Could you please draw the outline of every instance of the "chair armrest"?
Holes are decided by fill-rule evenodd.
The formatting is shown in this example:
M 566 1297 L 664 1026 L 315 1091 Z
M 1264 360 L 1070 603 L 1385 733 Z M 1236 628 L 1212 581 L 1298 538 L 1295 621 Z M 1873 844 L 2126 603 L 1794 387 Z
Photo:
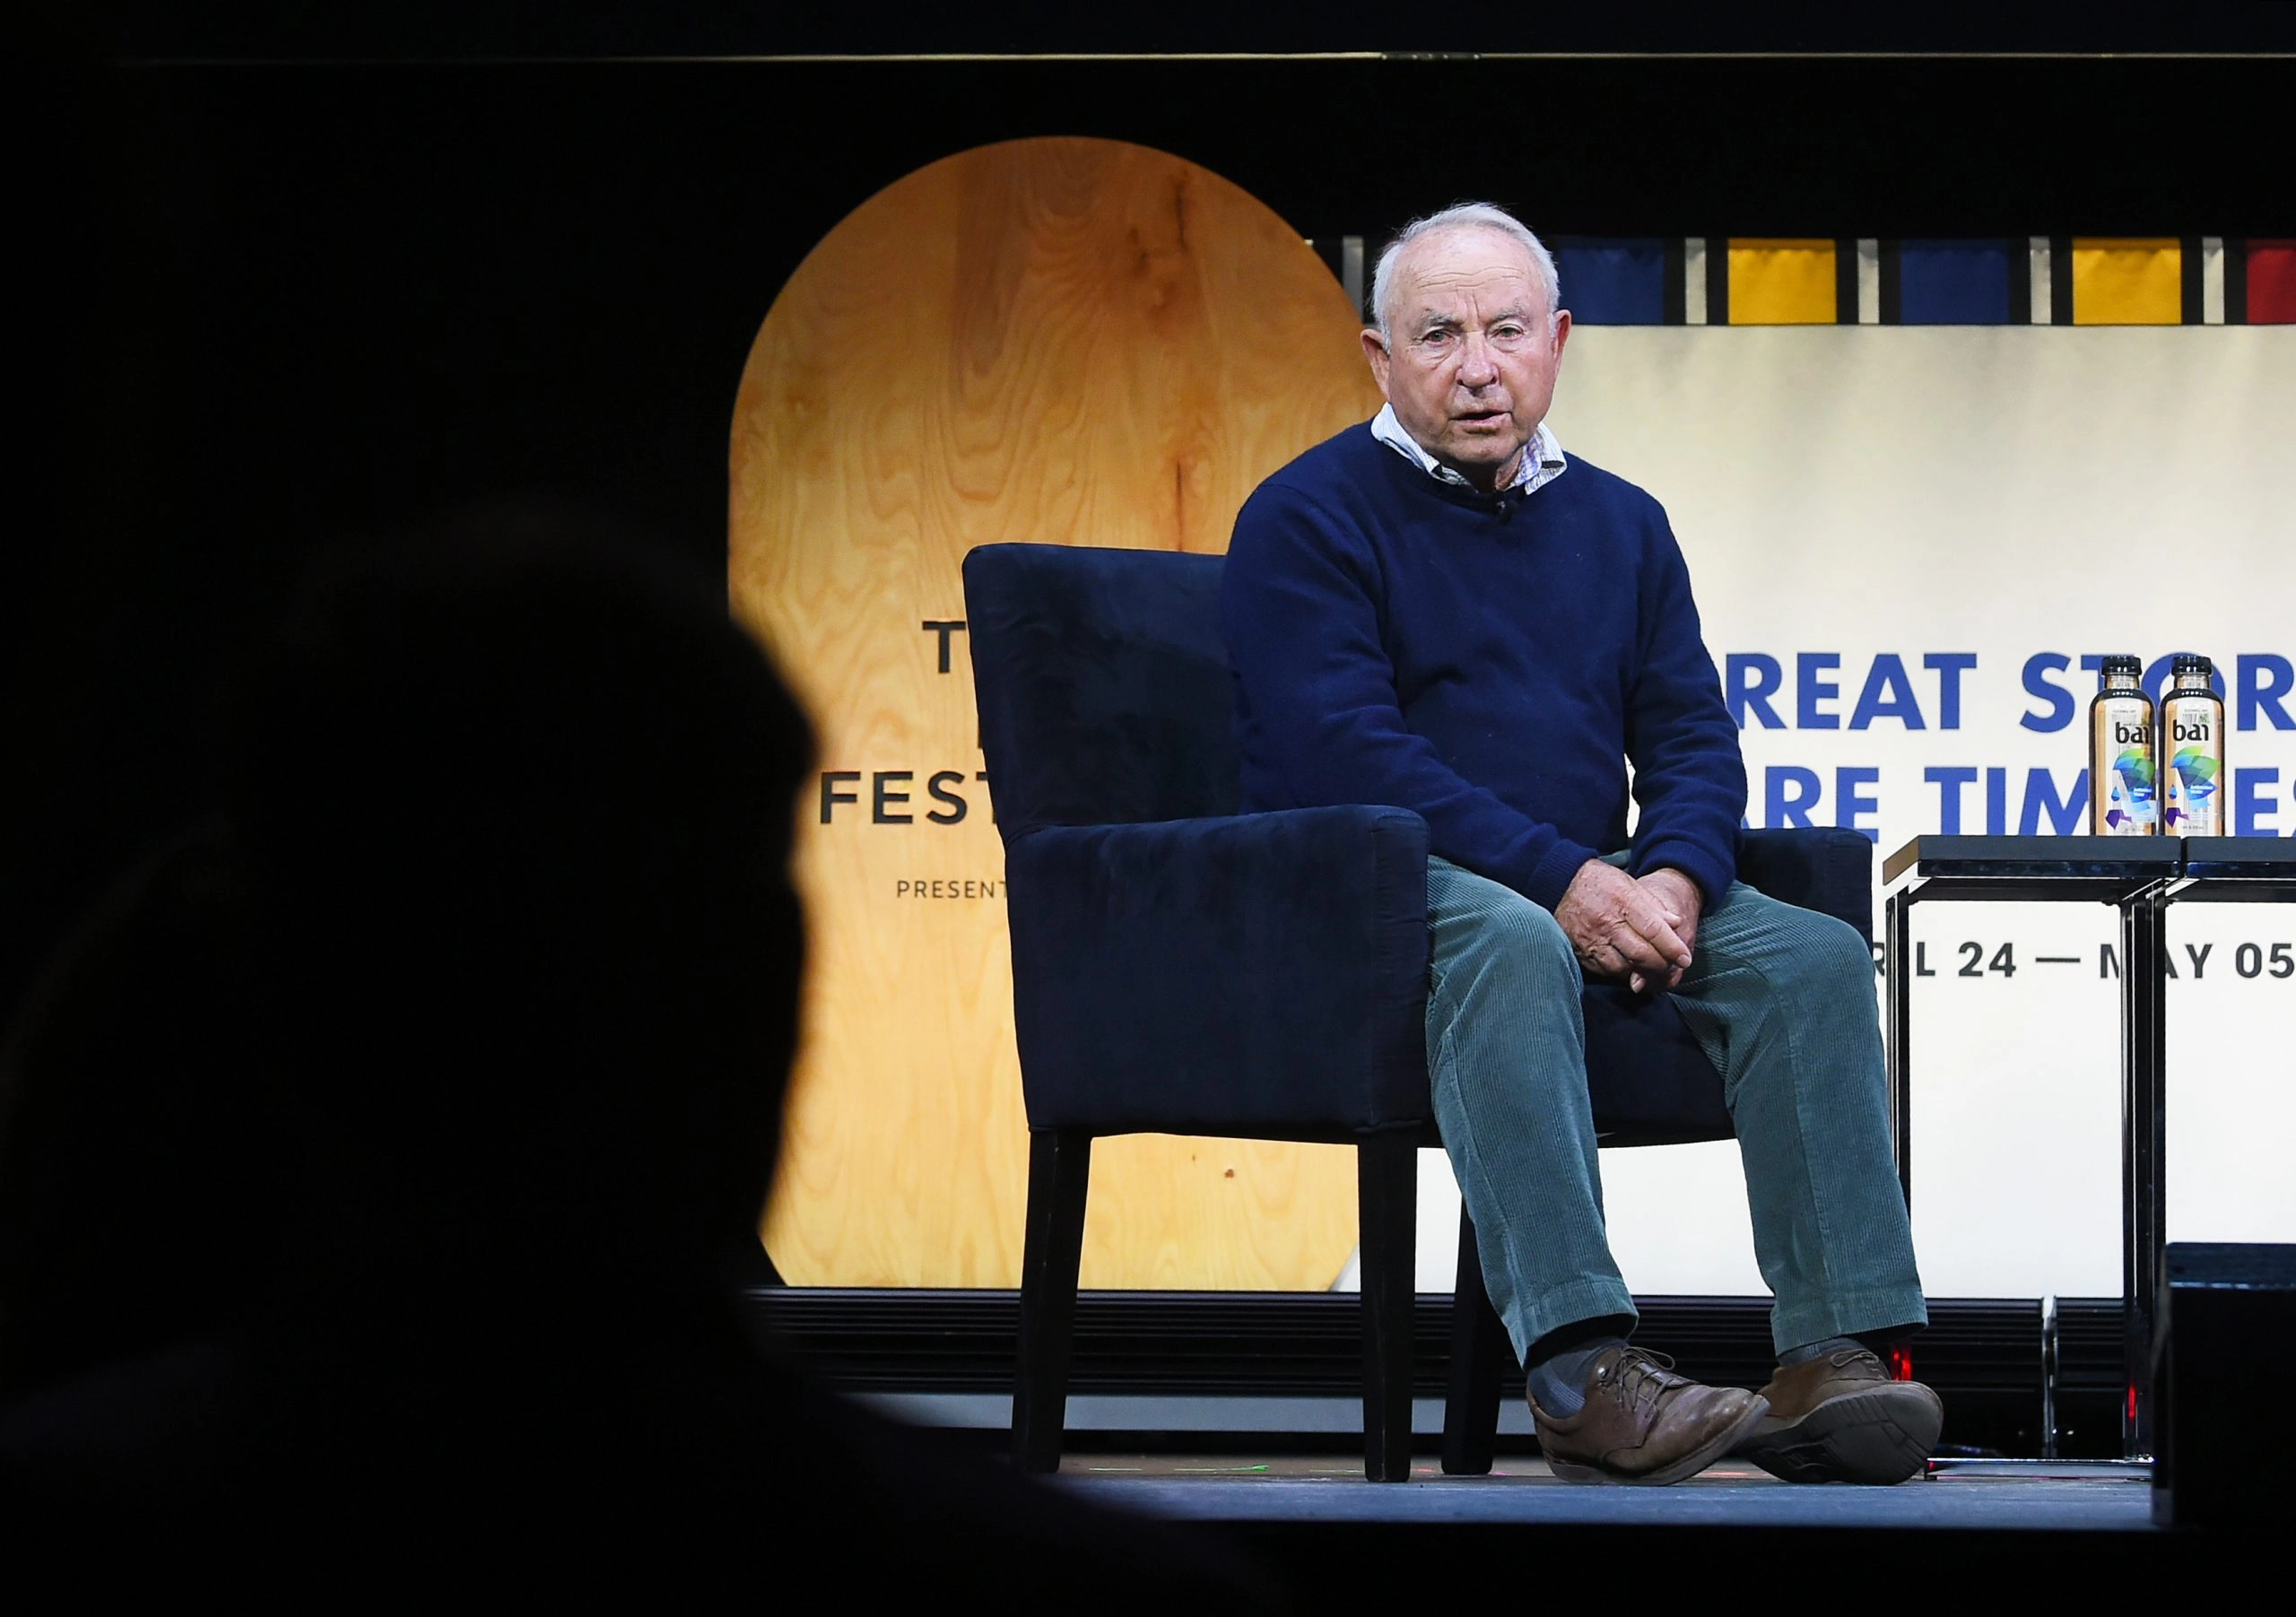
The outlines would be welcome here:
M 1147 823 L 1039 828 L 1008 847 L 1006 875 L 1019 1051 L 1031 1127 L 1339 1139 L 1369 1130 L 1424 1123 L 1431 1115 L 1423 1044 L 1430 944 L 1426 926 L 1427 828 L 1418 814 L 1389 807 L 1346 805 Z
M 1738 877 L 1770 898 L 1835 917 L 1854 926 L 1870 943 L 1873 937 L 1873 841 L 1862 831 L 1836 828 L 1748 830 L 1740 833 L 1737 852 Z

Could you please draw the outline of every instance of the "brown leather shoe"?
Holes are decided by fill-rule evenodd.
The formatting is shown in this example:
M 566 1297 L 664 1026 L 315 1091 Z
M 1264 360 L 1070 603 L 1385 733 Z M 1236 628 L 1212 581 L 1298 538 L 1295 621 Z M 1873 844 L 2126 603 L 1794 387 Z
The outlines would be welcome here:
M 1530 1405 L 1541 1446 L 1555 1476 L 1576 1482 L 1665 1484 L 1692 1476 L 1727 1453 L 1768 1412 L 1764 1399 L 1740 1389 L 1709 1387 L 1672 1372 L 1671 1361 L 1640 1349 L 1623 1346 L 1608 1351 L 1596 1361 L 1585 1387 L 1586 1407 L 1570 1418 L 1552 1417 L 1532 1398 Z
M 1796 1482 L 1843 1482 L 1886 1485 L 1922 1474 L 1942 1428 L 1942 1401 L 1931 1388 L 1916 1382 L 1893 1380 L 1874 1353 L 1858 1348 L 1831 1352 L 1779 1370 L 1763 1391 L 1770 1410 L 1735 1452 L 1777 1476 Z

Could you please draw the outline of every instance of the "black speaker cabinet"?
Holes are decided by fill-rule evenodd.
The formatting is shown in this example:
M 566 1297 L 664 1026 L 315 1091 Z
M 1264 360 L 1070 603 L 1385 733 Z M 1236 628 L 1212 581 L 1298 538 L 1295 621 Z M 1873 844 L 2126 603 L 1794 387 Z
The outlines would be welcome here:
M 2284 1530 L 2289 1502 L 2286 1467 L 2296 1456 L 2296 1402 L 2285 1391 L 2283 1366 L 2296 1337 L 2296 1245 L 2177 1243 L 2168 1246 L 2152 1359 L 2155 1417 L 2154 1518 L 2160 1525 L 2203 1528 L 2273 1526 Z

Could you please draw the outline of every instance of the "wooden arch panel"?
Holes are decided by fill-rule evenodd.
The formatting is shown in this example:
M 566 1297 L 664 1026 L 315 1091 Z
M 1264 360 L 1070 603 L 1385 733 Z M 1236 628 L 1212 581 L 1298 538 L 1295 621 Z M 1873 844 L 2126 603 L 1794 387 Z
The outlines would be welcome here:
M 763 1231 L 774 1260 L 792 1283 L 969 1286 L 1018 1282 L 1027 1142 L 1013 1028 L 1000 848 L 981 779 L 959 562 L 974 544 L 1009 540 L 1222 552 L 1240 503 L 1265 474 L 1378 406 L 1346 296 L 1309 248 L 1271 211 L 1219 176 L 1168 154 L 1116 142 L 1062 138 L 1000 143 L 939 161 L 885 188 L 850 214 L 807 256 L 763 320 L 741 382 L 731 441 L 730 584 L 735 608 L 770 645 L 821 728 L 823 774 L 801 806 L 800 870 L 813 935 L 807 1039 L 792 1090 L 783 1169 Z M 1150 1137 L 1104 1142 L 1097 1150 L 1083 1280 L 1106 1287 L 1323 1288 L 1335 1278 L 1355 1240 L 1352 1154 L 1344 1148 Z

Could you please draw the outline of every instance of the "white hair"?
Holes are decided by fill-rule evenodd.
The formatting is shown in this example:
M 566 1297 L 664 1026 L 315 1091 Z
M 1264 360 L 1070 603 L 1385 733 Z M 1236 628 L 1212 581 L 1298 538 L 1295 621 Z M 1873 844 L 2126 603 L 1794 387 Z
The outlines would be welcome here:
M 1559 275 L 1552 255 L 1529 229 L 1503 209 L 1488 203 L 1467 202 L 1456 204 L 1408 223 L 1388 242 L 1378 259 L 1372 287 L 1372 310 L 1376 326 L 1383 338 L 1390 336 L 1391 300 L 1395 291 L 1395 269 L 1405 248 L 1433 233 L 1465 228 L 1488 229 L 1509 237 L 1526 249 L 1534 265 L 1534 277 L 1545 291 L 1550 320 L 1560 308 Z

